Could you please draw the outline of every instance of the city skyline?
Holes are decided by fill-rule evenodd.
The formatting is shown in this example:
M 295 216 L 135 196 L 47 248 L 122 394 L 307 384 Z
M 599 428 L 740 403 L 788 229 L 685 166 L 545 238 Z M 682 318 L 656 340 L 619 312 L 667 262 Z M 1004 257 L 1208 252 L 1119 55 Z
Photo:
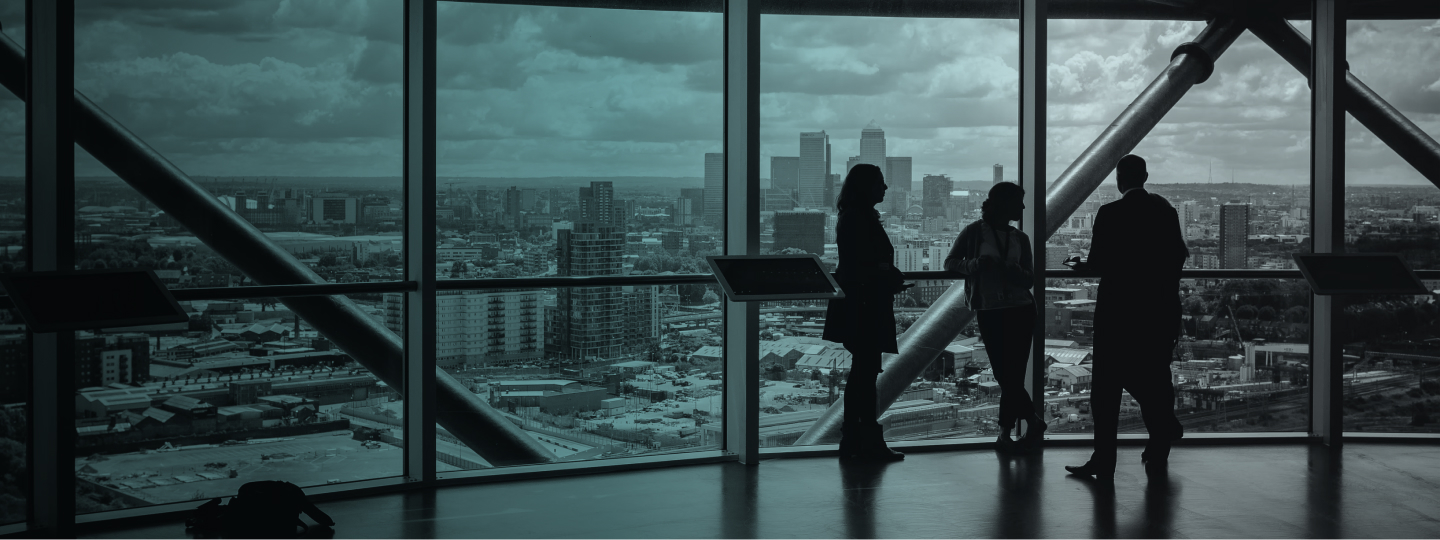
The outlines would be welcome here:
M 348 2 L 343 8 L 319 13 L 249 1 L 214 11 L 77 5 L 77 87 L 191 175 L 365 176 L 381 171 L 400 172 L 398 3 Z M 444 3 L 441 7 L 440 175 L 484 177 L 625 176 L 696 177 L 695 157 L 720 150 L 719 15 Z M 766 16 L 762 65 L 762 160 L 792 152 L 776 150 L 798 132 L 826 129 L 838 148 L 858 143 L 859 130 L 872 120 L 886 126 L 889 154 L 916 156 L 915 174 L 940 173 L 963 179 L 997 162 L 1014 171 L 1017 46 L 1013 21 Z M 1215 78 L 1192 89 L 1135 152 L 1148 157 L 1155 182 L 1203 182 L 1212 161 L 1217 175 L 1249 183 L 1294 184 L 1308 178 L 1308 93 L 1303 79 L 1258 40 L 1245 33 L 1216 65 Z M 1050 25 L 1049 178 L 1054 178 L 1163 67 L 1174 47 L 1199 31 L 1197 22 L 1056 20 Z M 1440 48 L 1440 25 L 1419 21 L 1356 21 L 1349 24 L 1349 56 L 1355 73 L 1429 134 L 1440 133 L 1440 68 Z M 1352 120 L 1347 179 L 1355 185 L 1423 183 L 1418 174 Z M 0 175 L 17 176 L 23 168 L 19 101 L 0 95 L 0 141 Z M 0 7 L 4 34 L 23 43 L 24 21 L 15 5 Z M 79 151 L 77 176 L 105 175 L 107 171 Z M 466 57 L 487 58 L 485 70 L 455 61 Z M 202 25 L 206 12 L 223 15 Z

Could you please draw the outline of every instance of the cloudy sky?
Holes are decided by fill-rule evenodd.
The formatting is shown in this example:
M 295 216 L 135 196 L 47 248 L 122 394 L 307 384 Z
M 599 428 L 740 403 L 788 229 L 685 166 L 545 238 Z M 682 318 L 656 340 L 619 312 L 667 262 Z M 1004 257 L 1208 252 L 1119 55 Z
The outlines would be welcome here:
M 397 0 L 76 0 L 76 86 L 193 176 L 398 176 L 401 172 L 401 3 Z M 439 127 L 441 176 L 702 176 L 703 153 L 721 150 L 721 21 L 719 15 L 442 3 L 439 32 Z M 767 16 L 762 20 L 762 152 L 767 156 L 798 155 L 798 132 L 824 129 L 831 134 L 836 170 L 858 151 L 859 130 L 873 120 L 886 130 L 891 155 L 912 156 L 915 174 L 944 173 L 958 179 L 989 179 L 989 165 L 1000 162 L 1013 179 L 1016 164 L 1018 35 L 1014 21 Z M 1156 181 L 1204 181 L 1211 166 L 1217 181 L 1307 183 L 1309 92 L 1302 77 L 1248 33 L 1222 57 L 1212 80 L 1193 89 L 1141 146 Z M 1165 65 L 1176 45 L 1194 38 L 1203 23 L 1086 20 L 1050 22 L 1048 177 L 1058 175 Z M 1352 70 L 1434 136 L 1440 136 L 1440 22 L 1434 21 L 1352 22 L 1349 34 Z M 1352 182 L 1425 184 L 1425 180 L 1352 121 L 1348 159 Z M 23 175 L 23 114 L 18 101 L 8 94 L 0 98 L 0 175 Z M 0 0 L 0 23 L 6 36 L 23 43 L 23 0 Z M 79 175 L 106 175 L 104 167 L 83 155 L 76 164 Z

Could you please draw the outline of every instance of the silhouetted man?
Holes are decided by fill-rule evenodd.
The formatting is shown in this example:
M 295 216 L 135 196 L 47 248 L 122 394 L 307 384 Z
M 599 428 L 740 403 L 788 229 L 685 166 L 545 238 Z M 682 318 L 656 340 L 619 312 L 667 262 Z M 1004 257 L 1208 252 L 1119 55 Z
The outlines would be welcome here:
M 1148 176 L 1143 158 L 1129 154 L 1120 160 L 1115 170 L 1122 199 L 1102 206 L 1095 219 L 1091 248 L 1086 263 L 1073 258 L 1074 269 L 1100 276 L 1094 327 L 1091 406 L 1095 427 L 1094 453 L 1086 465 L 1065 467 L 1070 473 L 1112 479 L 1116 465 L 1118 420 L 1122 391 L 1127 391 L 1139 404 L 1149 437 L 1142 459 L 1148 466 L 1163 466 L 1168 458 L 1171 442 L 1181 436 L 1182 428 L 1174 414 L 1174 391 L 1169 363 L 1179 335 L 1181 308 L 1178 292 L 1181 267 L 1189 254 L 1181 234 L 1177 212 L 1163 197 L 1148 192 L 1142 187 Z

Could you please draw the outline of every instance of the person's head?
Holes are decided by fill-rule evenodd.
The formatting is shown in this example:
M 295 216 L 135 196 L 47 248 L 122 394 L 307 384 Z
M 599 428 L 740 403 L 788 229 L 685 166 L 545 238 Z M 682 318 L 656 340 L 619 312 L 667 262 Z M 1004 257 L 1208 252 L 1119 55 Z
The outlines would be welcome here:
M 838 209 L 843 210 L 867 207 L 872 207 L 883 200 L 887 188 L 881 170 L 873 164 L 858 164 L 849 171 L 843 183 L 836 205 Z
M 1001 224 L 1022 219 L 1024 207 L 1024 189 L 1016 183 L 1002 182 L 994 185 L 989 191 L 987 199 L 981 205 L 982 218 L 987 222 Z
M 1148 177 L 1145 160 L 1137 155 L 1129 154 L 1120 159 L 1116 168 L 1116 173 L 1118 188 L 1122 193 L 1130 189 L 1142 187 Z

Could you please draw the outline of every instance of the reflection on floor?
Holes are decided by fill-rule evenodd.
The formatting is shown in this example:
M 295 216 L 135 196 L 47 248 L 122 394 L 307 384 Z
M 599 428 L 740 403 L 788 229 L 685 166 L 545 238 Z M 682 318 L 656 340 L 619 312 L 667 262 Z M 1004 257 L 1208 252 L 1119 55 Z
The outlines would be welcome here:
M 321 505 L 337 523 L 336 538 L 778 538 L 900 537 L 904 538 L 1051 537 L 1200 537 L 1221 538 L 1440 537 L 1440 445 L 1349 444 L 1336 456 L 1323 447 L 1292 445 L 1180 447 L 1175 450 L 1167 474 L 1147 475 L 1139 462 L 1139 448 L 1121 448 L 1121 467 L 1112 489 L 1065 475 L 1062 465 L 1083 463 L 1089 452 L 1082 448 L 1051 449 L 1042 457 L 1003 460 L 990 451 L 912 453 L 906 461 L 885 466 L 842 466 L 833 458 L 770 459 L 753 468 L 731 463 L 448 488 L 335 502 Z M 92 526 L 81 530 L 81 538 L 184 538 L 180 520 L 171 523 L 128 528 Z

